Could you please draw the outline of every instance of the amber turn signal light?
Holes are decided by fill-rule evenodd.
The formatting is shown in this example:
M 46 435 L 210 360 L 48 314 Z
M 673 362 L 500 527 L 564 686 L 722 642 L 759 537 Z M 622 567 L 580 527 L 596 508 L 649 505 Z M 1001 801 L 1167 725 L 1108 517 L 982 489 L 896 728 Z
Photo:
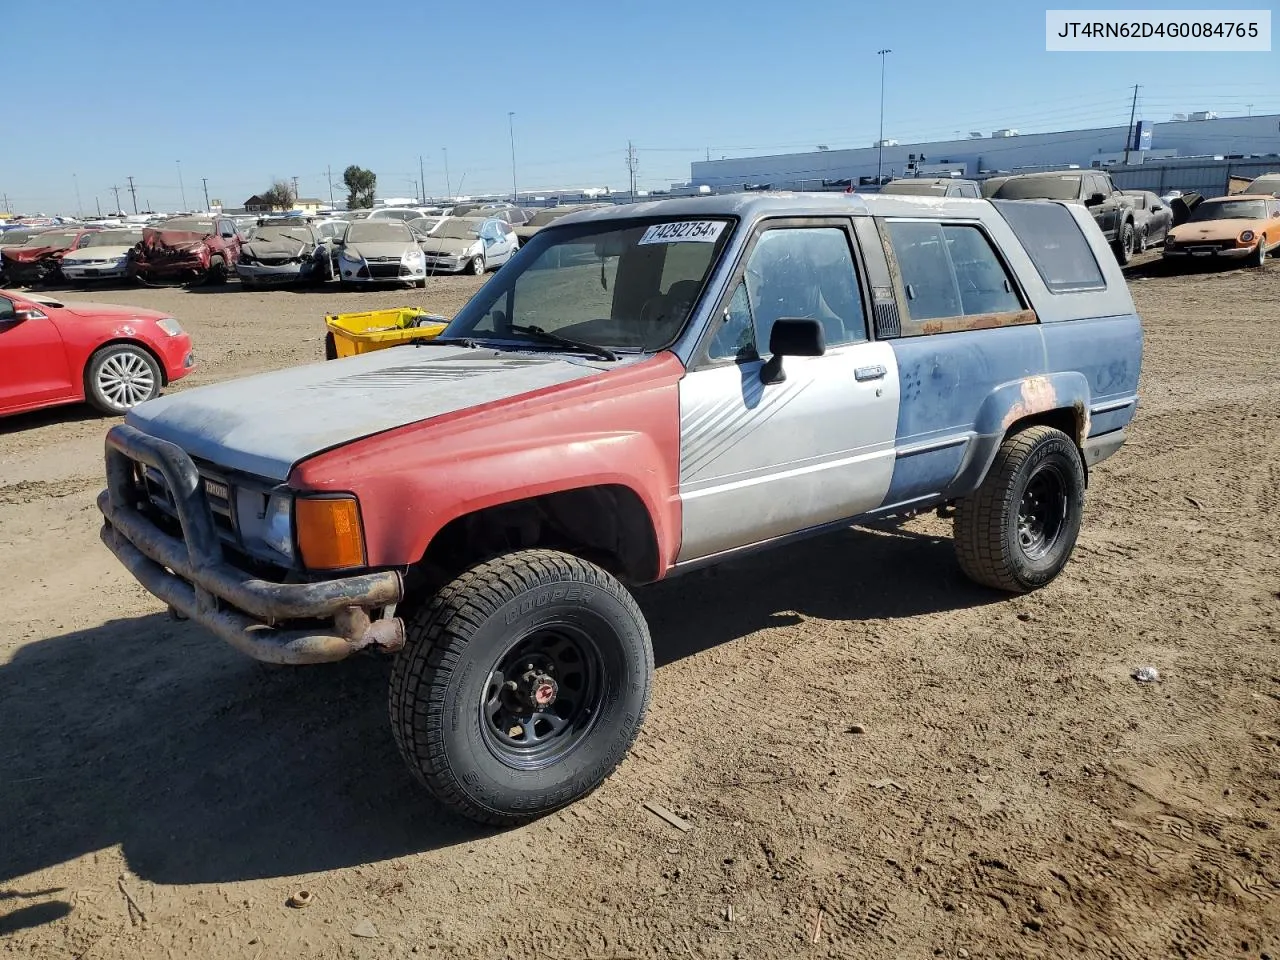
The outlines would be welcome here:
M 294 503 L 297 542 L 302 561 L 307 569 L 316 570 L 349 568 L 363 565 L 365 561 L 364 545 L 358 504 L 354 497 L 301 498 Z

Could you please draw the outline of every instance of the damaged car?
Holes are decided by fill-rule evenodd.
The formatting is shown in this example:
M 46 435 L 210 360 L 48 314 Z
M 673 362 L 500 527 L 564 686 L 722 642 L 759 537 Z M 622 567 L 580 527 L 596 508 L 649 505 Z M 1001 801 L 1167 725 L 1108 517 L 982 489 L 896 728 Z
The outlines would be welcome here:
M 332 278 L 333 272 L 328 245 L 315 226 L 306 222 L 293 221 L 280 223 L 267 223 L 254 229 L 251 239 L 242 245 L 236 271 L 244 288 L 249 289 L 259 285 L 323 282 Z
M 160 222 L 143 230 L 141 241 L 129 255 L 128 275 L 147 285 L 224 283 L 239 260 L 242 242 L 235 221 L 227 217 L 180 217 Z
M 93 234 L 89 230 L 46 230 L 30 236 L 20 245 L 0 247 L 0 261 L 5 282 L 13 286 L 33 286 L 54 282 L 62 278 L 61 261 L 67 253 L 85 246 Z
M 62 275 L 66 280 L 77 282 L 102 279 L 122 279 L 126 277 L 129 253 L 141 239 L 142 230 L 111 229 L 89 234 L 85 243 L 78 248 L 64 254 L 61 264 Z
M 431 234 L 420 241 L 428 267 L 432 273 L 460 273 L 465 271 L 478 276 L 509 261 L 518 248 L 515 231 L 508 223 L 497 218 L 458 218 L 450 217 L 441 222 Z

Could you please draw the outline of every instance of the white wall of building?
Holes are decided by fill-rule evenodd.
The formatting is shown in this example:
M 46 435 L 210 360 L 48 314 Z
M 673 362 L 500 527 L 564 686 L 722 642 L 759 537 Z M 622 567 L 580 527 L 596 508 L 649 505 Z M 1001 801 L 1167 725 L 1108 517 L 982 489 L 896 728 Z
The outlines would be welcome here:
M 903 175 L 910 154 L 925 155 L 927 164 L 963 164 L 968 177 L 984 171 L 1009 171 L 1020 167 L 1091 166 L 1095 160 L 1123 155 L 1128 128 L 1123 125 L 1105 128 L 886 146 L 883 150 L 884 175 Z M 741 190 L 744 184 L 772 184 L 775 189 L 815 189 L 824 180 L 876 176 L 878 149 L 864 148 L 692 162 L 691 183 L 724 191 Z M 1195 121 L 1173 121 L 1153 123 L 1152 154 L 1186 156 L 1241 154 L 1280 154 L 1280 114 Z M 1140 160 L 1136 152 L 1130 162 Z

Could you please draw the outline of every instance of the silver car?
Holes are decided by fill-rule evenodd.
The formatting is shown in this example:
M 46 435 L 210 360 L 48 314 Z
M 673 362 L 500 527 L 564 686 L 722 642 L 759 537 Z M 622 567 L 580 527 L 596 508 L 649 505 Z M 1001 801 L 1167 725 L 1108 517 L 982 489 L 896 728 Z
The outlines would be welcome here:
M 426 287 L 426 270 L 424 253 L 418 246 L 417 238 L 404 221 L 395 219 L 375 220 L 364 219 L 350 223 L 338 244 L 338 277 L 343 286 L 364 283 L 395 282 L 410 283 L 420 288 Z
M 433 273 L 470 273 L 480 275 L 509 261 L 518 248 L 518 240 L 511 225 L 496 217 L 476 218 L 459 218 L 449 217 L 440 222 L 432 233 L 419 241 L 426 258 L 427 269 Z

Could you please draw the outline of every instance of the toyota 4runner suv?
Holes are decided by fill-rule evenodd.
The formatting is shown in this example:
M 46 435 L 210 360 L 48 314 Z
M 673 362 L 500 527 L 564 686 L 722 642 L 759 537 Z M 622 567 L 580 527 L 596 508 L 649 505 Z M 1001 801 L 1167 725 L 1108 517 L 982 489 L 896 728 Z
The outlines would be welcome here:
M 758 194 L 669 200 L 578 212 L 544 228 L 470 300 L 439 339 L 194 389 L 139 405 L 108 436 L 103 541 L 152 594 L 250 656 L 277 664 L 336 662 L 361 650 L 394 654 L 389 704 L 394 737 L 413 774 L 445 804 L 483 823 L 522 823 L 585 796 L 610 774 L 636 737 L 649 701 L 654 662 L 648 628 L 630 589 L 802 536 L 936 509 L 953 516 L 958 566 L 981 585 L 1014 593 L 1043 587 L 1062 572 L 1077 540 L 1089 471 L 1121 446 L 1136 408 L 1142 345 L 1141 325 L 1121 272 L 1084 207 L 1069 203 L 825 194 Z
M 1107 172 L 1091 170 L 1069 170 L 1065 171 L 1029 173 L 1002 178 L 990 195 L 993 199 L 1014 200 L 1041 199 L 1073 202 L 1083 205 L 1093 216 L 1120 264 L 1128 264 L 1137 250 L 1139 237 L 1135 222 L 1133 199 L 1117 189 Z

